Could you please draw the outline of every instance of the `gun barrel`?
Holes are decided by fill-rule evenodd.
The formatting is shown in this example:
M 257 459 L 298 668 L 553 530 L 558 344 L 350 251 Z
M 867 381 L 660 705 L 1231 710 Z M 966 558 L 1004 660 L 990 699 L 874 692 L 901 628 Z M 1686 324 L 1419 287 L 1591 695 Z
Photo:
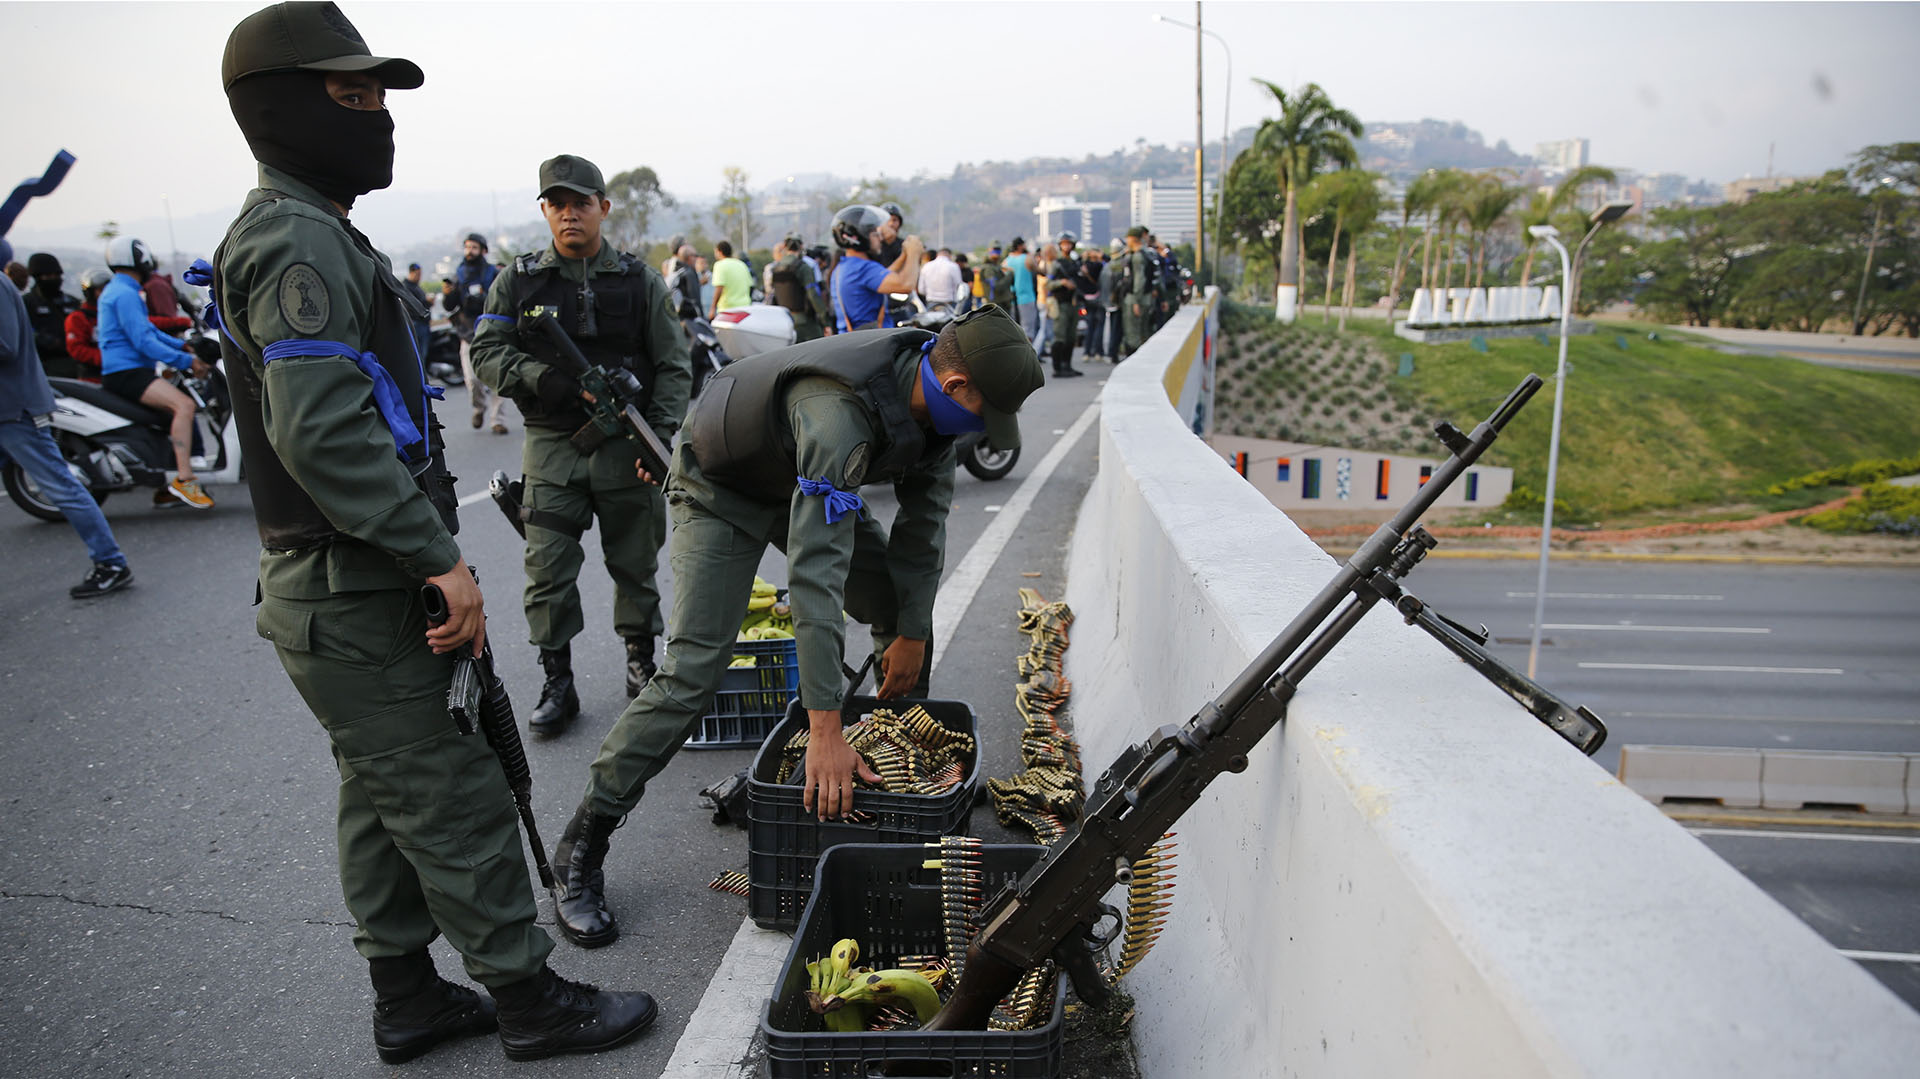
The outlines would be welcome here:
M 576 344 L 566 333 L 557 320 L 549 316 L 541 316 L 534 320 L 540 332 L 544 334 L 553 345 L 570 373 L 577 376 L 585 373 L 591 366 Z

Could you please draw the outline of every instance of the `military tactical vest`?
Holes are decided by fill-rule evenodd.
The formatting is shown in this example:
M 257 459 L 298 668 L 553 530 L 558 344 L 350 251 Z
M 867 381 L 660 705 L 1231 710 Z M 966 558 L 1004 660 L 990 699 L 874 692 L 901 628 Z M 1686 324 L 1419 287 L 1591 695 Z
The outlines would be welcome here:
M 1003 310 L 1013 311 L 1015 307 L 1013 276 L 1000 262 L 990 262 L 979 271 L 983 276 L 984 301 L 1001 306 Z
M 863 483 L 894 482 L 919 463 L 946 451 L 952 438 L 928 435 L 913 418 L 899 387 L 896 360 L 903 351 L 917 351 L 936 335 L 918 328 L 847 333 L 736 361 L 710 378 L 688 418 L 686 429 L 691 450 L 703 474 L 718 484 L 771 503 L 789 500 L 797 482 L 796 444 L 786 412 L 786 388 L 802 376 L 825 376 L 846 385 L 881 420 L 881 443 L 875 447 Z
M 786 256 L 773 264 L 771 275 L 773 296 L 776 303 L 792 312 L 796 319 L 812 319 L 812 313 L 806 297 L 807 286 L 801 279 L 799 269 L 803 265 L 796 256 Z
M 411 327 L 414 319 L 427 317 L 357 229 L 343 228 L 359 251 L 375 264 L 371 327 L 365 339 L 380 366 L 390 375 L 409 416 L 427 418 L 421 426 L 422 440 L 400 448 L 403 461 L 418 487 L 428 496 L 450 533 L 458 533 L 456 479 L 446 469 L 442 428 L 426 396 L 423 362 L 418 353 Z M 244 354 L 229 333 L 220 334 L 222 360 L 230 381 L 233 422 L 237 428 L 261 546 L 274 551 L 308 548 L 343 537 L 288 471 L 266 436 L 259 369 L 265 360 Z M 226 245 L 224 239 L 214 255 L 212 293 L 220 307 L 234 310 L 220 280 Z M 291 197 L 279 192 L 268 192 L 263 202 Z M 242 219 L 255 208 L 257 203 L 243 208 Z
M 646 340 L 652 313 L 648 308 L 647 270 L 637 258 L 620 252 L 620 274 L 589 274 L 585 282 L 568 282 L 553 264 L 540 266 L 541 251 L 522 255 L 516 259 L 511 298 L 514 314 L 521 325 L 539 312 L 554 316 L 589 362 L 610 370 L 622 368 L 633 372 L 647 392 L 635 405 L 643 410 L 655 383 L 655 358 L 648 354 Z M 513 398 L 527 426 L 574 431 L 589 420 L 585 408 L 576 402 L 555 408 L 531 393 Z M 539 335 L 516 326 L 517 346 L 546 363 L 558 363 L 551 346 Z

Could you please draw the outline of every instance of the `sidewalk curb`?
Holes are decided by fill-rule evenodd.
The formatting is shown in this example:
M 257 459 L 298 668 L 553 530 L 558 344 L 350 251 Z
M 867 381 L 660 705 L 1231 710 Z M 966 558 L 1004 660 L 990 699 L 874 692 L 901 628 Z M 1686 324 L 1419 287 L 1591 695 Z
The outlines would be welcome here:
M 1885 559 L 1842 559 L 1822 556 L 1689 554 L 1683 553 L 1581 552 L 1553 551 L 1551 557 L 1555 561 L 1687 562 L 1721 564 L 1788 565 L 1812 565 L 1851 568 L 1884 569 L 1920 569 L 1920 562 Z M 1465 559 L 1538 561 L 1538 550 L 1434 550 L 1426 556 L 1431 559 Z M 1321 548 L 1337 559 L 1344 559 L 1354 554 L 1354 549 Z

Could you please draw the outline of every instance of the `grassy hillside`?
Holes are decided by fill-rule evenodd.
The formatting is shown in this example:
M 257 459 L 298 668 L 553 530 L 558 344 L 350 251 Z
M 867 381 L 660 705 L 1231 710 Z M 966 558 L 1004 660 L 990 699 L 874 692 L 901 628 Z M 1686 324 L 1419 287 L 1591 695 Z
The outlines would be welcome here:
M 1677 341 L 1647 339 L 1644 327 L 1602 326 L 1598 333 L 1571 341 L 1557 496 L 1574 519 L 1597 519 L 1645 510 L 1740 501 L 1799 474 L 1864 458 L 1910 455 L 1920 448 L 1920 380 L 1909 376 L 1841 370 L 1783 358 L 1731 355 Z M 1548 382 L 1489 453 L 1487 463 L 1515 468 L 1516 488 L 1544 489 L 1557 338 L 1490 340 L 1485 354 L 1467 344 L 1419 345 L 1396 338 L 1382 321 L 1355 320 L 1344 335 L 1322 327 L 1314 317 L 1288 328 L 1274 323 L 1267 309 L 1238 308 L 1226 319 L 1220 415 L 1248 435 L 1287 410 L 1312 410 L 1316 391 L 1297 373 L 1336 356 L 1343 387 L 1373 387 L 1385 380 L 1386 392 L 1421 430 L 1446 417 L 1466 429 L 1483 418 L 1530 371 Z M 1348 444 L 1438 455 L 1437 441 L 1408 445 L 1411 423 L 1381 424 L 1370 442 L 1364 424 L 1350 425 Z M 1291 386 L 1285 406 L 1249 391 L 1263 382 Z M 1406 379 L 1395 374 L 1401 353 L 1414 354 L 1414 374 Z

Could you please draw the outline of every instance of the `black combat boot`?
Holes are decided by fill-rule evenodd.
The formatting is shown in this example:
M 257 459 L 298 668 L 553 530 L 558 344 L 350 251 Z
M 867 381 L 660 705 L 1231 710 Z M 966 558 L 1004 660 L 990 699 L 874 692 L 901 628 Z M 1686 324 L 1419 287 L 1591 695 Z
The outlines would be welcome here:
M 529 718 L 528 725 L 530 732 L 544 736 L 553 736 L 562 733 L 579 714 L 579 703 L 570 662 L 570 645 L 564 645 L 556 650 L 540 650 L 539 659 L 546 676 L 537 705 Z
M 536 976 L 490 990 L 499 1006 L 499 1035 L 506 1057 L 517 1061 L 534 1060 L 567 1053 L 589 1053 L 615 1048 L 649 1029 L 657 1016 L 657 1004 L 646 992 L 607 992 L 588 984 L 566 980 L 545 967 Z
M 654 640 L 651 636 L 626 641 L 626 688 L 629 699 L 634 698 L 658 670 L 653 660 Z
M 430 956 L 425 952 L 396 957 L 369 959 L 371 979 L 376 993 L 373 1026 L 377 1053 L 384 1062 L 395 1065 L 412 1059 L 449 1039 L 491 1033 L 497 1028 L 494 1003 L 470 989 L 447 982 L 437 976 Z
M 583 800 L 557 842 L 552 861 L 559 893 L 555 906 L 556 923 L 567 940 L 583 948 L 597 948 L 612 943 L 619 935 L 618 927 L 604 897 L 604 860 L 609 848 L 611 833 L 622 824 L 623 818 L 598 814 Z

